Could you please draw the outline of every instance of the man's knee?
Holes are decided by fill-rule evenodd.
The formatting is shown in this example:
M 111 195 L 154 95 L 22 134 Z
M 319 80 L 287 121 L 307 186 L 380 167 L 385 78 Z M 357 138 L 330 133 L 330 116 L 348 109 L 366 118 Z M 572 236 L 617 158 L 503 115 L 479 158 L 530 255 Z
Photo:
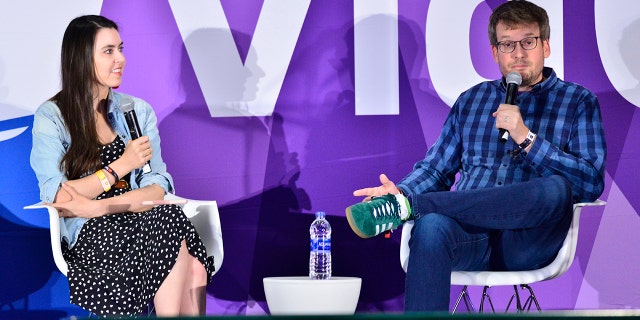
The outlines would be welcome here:
M 416 246 L 423 248 L 433 246 L 440 246 L 453 237 L 454 228 L 459 228 L 457 222 L 449 217 L 435 213 L 431 213 L 420 217 L 415 223 L 412 233 L 410 244 L 412 248 Z
M 554 175 L 549 178 L 550 180 L 547 187 L 544 188 L 544 195 L 545 201 L 543 202 L 549 206 L 547 210 L 561 213 L 566 215 L 572 212 L 571 208 L 573 203 L 571 187 L 570 183 L 563 176 Z
M 570 197 L 571 193 L 571 185 L 567 179 L 561 176 L 558 175 L 554 175 L 550 177 L 551 184 L 550 187 L 553 190 L 549 190 L 550 192 L 564 196 L 568 194 Z

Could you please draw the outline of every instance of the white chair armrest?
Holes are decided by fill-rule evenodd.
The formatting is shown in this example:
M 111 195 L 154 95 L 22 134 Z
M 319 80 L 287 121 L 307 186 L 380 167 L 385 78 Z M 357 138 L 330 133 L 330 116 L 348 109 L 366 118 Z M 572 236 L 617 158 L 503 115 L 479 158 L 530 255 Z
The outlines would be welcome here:
M 35 204 L 23 207 L 26 209 L 47 209 L 49 216 L 50 239 L 53 258 L 56 265 L 60 272 L 66 276 L 68 272 L 68 266 L 62 255 L 61 243 L 60 230 L 60 218 L 56 209 L 50 206 L 45 205 L 41 202 Z
M 224 256 L 221 227 L 217 205 L 216 201 L 204 201 L 187 199 L 187 203 L 181 206 L 185 214 L 193 223 L 205 246 L 208 255 L 214 255 L 214 264 L 216 273 L 220 269 Z M 66 276 L 68 272 L 68 266 L 62 255 L 60 229 L 60 218 L 56 209 L 41 202 L 26 206 L 23 209 L 47 209 L 49 216 L 49 222 L 51 249 L 54 261 L 58 269 Z M 170 200 L 186 199 L 168 193 L 165 199 Z
M 400 261 L 402 268 L 406 273 L 407 269 L 410 250 L 409 245 L 409 240 L 411 236 L 411 231 L 415 222 L 411 220 L 404 223 L 402 230 L 400 248 Z
M 595 206 L 602 206 L 606 204 L 606 202 L 602 200 L 598 199 L 594 200 L 596 201 L 590 202 L 583 202 L 574 204 L 574 208 L 576 207 Z
M 409 221 L 403 225 L 401 238 L 400 249 L 400 262 L 403 269 L 406 273 L 407 268 L 410 250 L 408 242 L 411 236 L 411 231 L 415 222 Z M 574 211 L 583 207 L 590 206 L 601 206 L 606 204 L 606 202 L 599 199 L 592 202 L 583 202 L 574 204 Z M 578 221 L 574 221 L 577 227 Z M 578 217 L 579 218 L 580 211 L 578 210 Z
M 190 219 L 204 244 L 208 256 L 213 256 L 215 269 L 214 274 L 218 272 L 222 264 L 224 257 L 223 241 L 219 213 L 216 201 L 208 200 L 197 200 L 187 199 L 168 193 L 165 197 L 166 200 L 187 200 L 186 204 L 180 205 L 186 216 Z

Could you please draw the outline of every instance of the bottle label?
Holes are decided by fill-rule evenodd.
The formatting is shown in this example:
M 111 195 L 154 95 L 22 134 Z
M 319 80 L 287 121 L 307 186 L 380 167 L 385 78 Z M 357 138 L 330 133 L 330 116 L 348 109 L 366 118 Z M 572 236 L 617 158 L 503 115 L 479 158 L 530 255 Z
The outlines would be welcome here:
M 313 251 L 330 251 L 331 249 L 331 240 L 329 239 L 310 239 L 310 250 Z

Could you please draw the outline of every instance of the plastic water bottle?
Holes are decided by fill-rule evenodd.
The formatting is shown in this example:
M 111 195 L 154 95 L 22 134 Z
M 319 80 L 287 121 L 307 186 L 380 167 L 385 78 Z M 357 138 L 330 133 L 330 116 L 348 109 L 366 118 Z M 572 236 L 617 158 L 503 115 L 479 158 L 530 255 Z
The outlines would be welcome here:
M 309 276 L 311 280 L 326 279 L 330 279 L 332 270 L 331 255 L 331 227 L 329 223 L 325 218 L 325 212 L 317 211 L 315 220 L 312 223 L 309 230 L 310 234 L 310 249 L 309 272 Z

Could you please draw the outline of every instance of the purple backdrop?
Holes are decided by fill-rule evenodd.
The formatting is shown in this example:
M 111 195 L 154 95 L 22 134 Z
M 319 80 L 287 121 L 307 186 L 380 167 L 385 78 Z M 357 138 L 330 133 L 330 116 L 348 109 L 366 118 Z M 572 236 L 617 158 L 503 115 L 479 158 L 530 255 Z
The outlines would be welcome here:
M 308 258 L 308 229 L 315 211 L 325 210 L 333 227 L 333 248 L 334 276 L 357 276 L 363 279 L 357 312 L 394 312 L 403 309 L 404 275 L 399 262 L 399 231 L 389 238 L 360 239 L 348 228 L 343 209 L 360 200 L 351 195 L 354 189 L 378 185 L 378 174 L 385 173 L 393 180 L 399 180 L 420 160 L 438 135 L 449 108 L 437 91 L 427 63 L 427 46 L 444 46 L 426 38 L 428 13 L 432 1 L 409 0 L 397 1 L 397 16 L 374 16 L 376 24 L 391 21 L 398 25 L 399 115 L 356 116 L 355 67 L 354 29 L 370 21 L 354 21 L 354 2 L 341 0 L 311 0 L 271 116 L 212 117 L 203 93 L 211 89 L 198 79 L 188 48 L 197 48 L 210 40 L 217 45 L 224 41 L 224 29 L 201 28 L 184 38 L 169 1 L 143 0 L 103 0 L 100 13 L 119 22 L 127 60 L 124 83 L 119 90 L 148 100 L 158 114 L 163 156 L 175 180 L 177 194 L 188 198 L 218 200 L 225 246 L 225 261 L 208 289 L 208 314 L 264 314 L 267 310 L 262 283 L 262 277 L 306 275 Z M 608 201 L 607 207 L 584 209 L 576 261 L 566 276 L 534 286 L 544 309 L 639 308 L 638 293 L 623 284 L 640 279 L 635 267 L 640 261 L 635 249 L 640 198 L 636 196 L 639 167 L 637 138 L 640 128 L 638 109 L 615 89 L 604 66 L 596 32 L 596 0 L 564 0 L 563 5 L 563 78 L 589 87 L 600 98 L 608 146 L 607 187 L 601 198 Z M 28 165 L 30 129 L 15 138 L 0 142 L 0 150 L 5 150 L 0 174 L 9 179 L 0 179 L 0 230 L 6 248 L 2 254 L 13 257 L 0 264 L 1 274 L 16 274 L 27 265 L 35 276 L 4 280 L 0 304 L 25 300 L 26 308 L 68 310 L 68 314 L 84 314 L 69 307 L 67 281 L 56 271 L 49 256 L 34 257 L 20 252 L 49 251 L 45 219 L 23 216 L 22 206 L 38 201 L 37 185 Z M 250 55 L 256 30 L 266 1 L 248 0 L 220 0 L 240 60 L 246 65 L 260 66 L 248 58 L 266 59 L 260 52 Z M 495 78 L 499 76 L 487 42 L 486 27 L 490 11 L 504 0 L 469 1 L 459 5 L 477 4 L 471 17 L 467 39 L 450 39 L 467 42 L 474 71 L 481 77 Z M 270 74 L 254 67 L 246 78 L 229 77 L 229 87 L 239 88 L 240 99 L 254 98 Z M 0 132 L 31 125 L 31 115 L 0 121 Z M 508 300 L 507 290 L 493 288 L 497 306 Z M 623 35 L 620 43 L 631 43 L 640 26 Z M 610 248 L 621 244 L 623 256 Z M 451 57 L 451 70 L 460 62 Z M 625 56 L 631 66 L 634 55 Z M 21 163 L 11 169 L 6 163 Z

